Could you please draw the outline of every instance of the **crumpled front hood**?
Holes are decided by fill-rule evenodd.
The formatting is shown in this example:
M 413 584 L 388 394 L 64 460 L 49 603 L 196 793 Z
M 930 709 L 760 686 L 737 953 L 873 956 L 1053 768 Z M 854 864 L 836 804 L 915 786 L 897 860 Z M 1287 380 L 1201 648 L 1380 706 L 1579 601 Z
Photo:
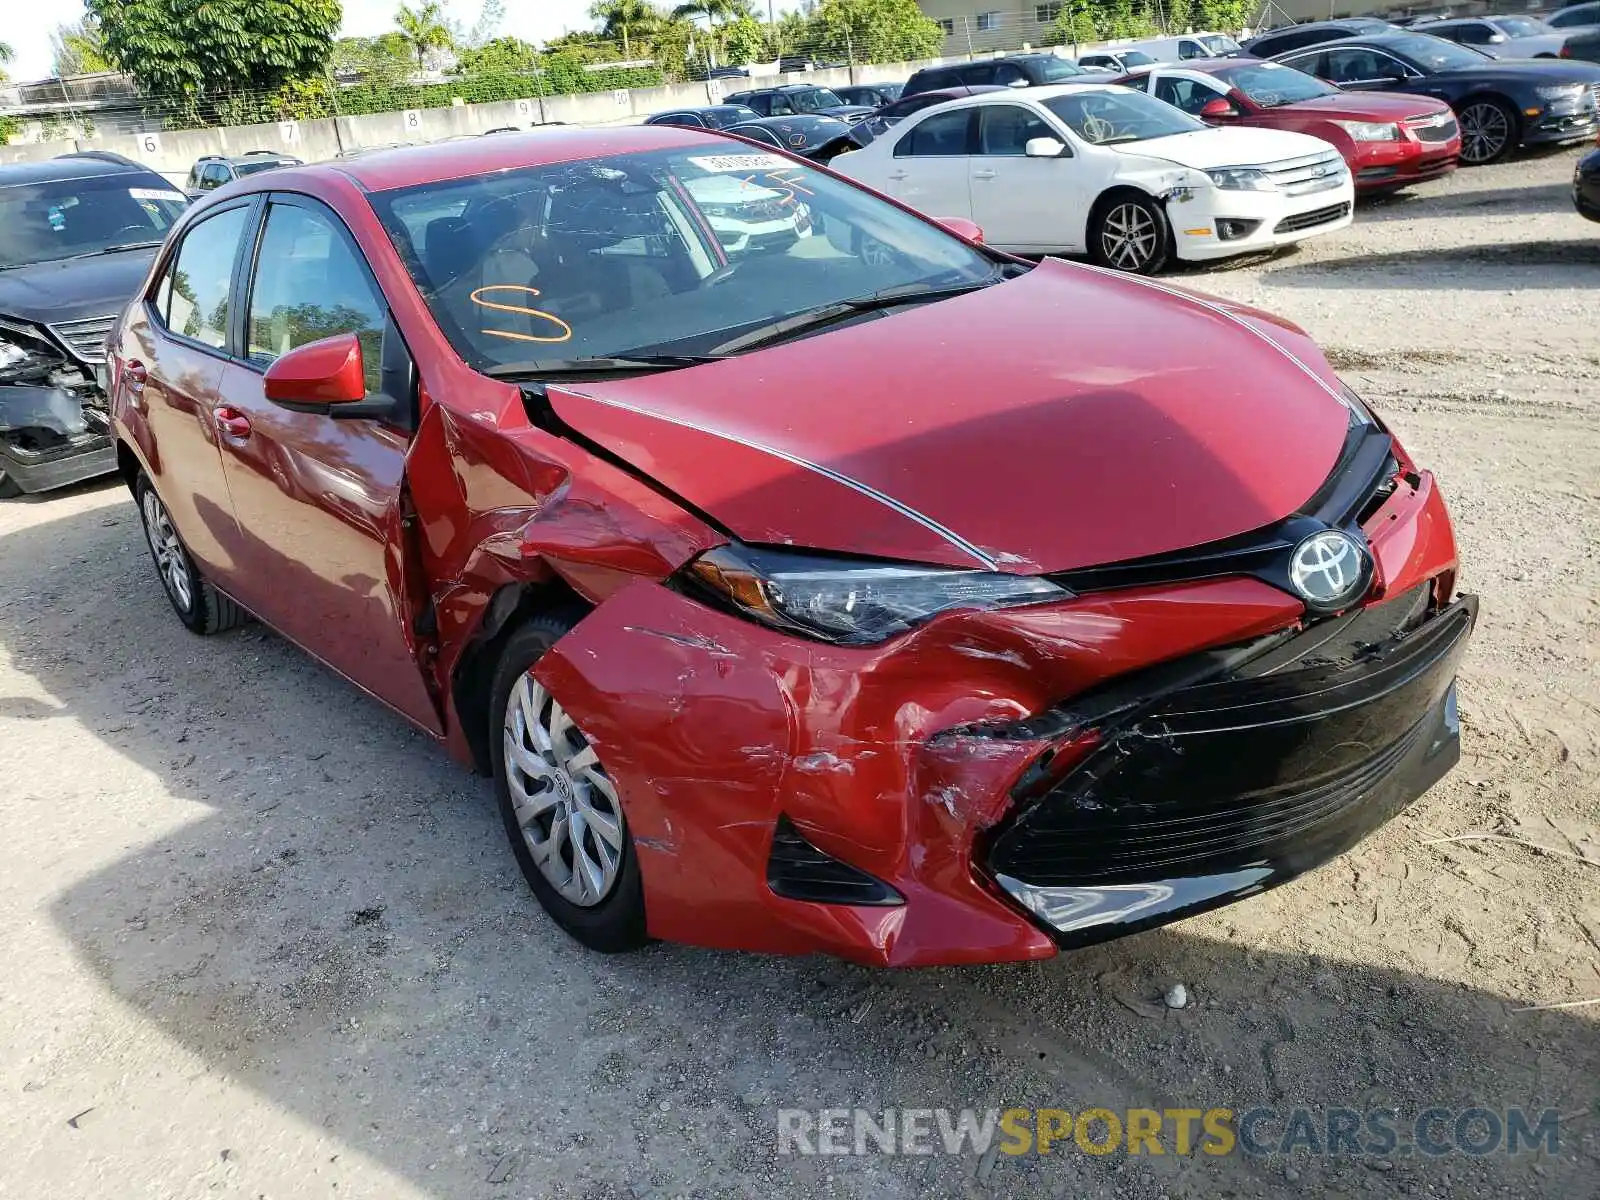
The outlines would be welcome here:
M 107 316 L 120 312 L 141 284 L 157 252 L 155 248 L 119 252 L 90 258 L 33 264 L 0 271 L 0 315 L 40 325 Z
M 1315 493 L 1338 460 L 1350 417 L 1330 368 L 1305 335 L 1260 313 L 1121 275 L 1049 260 L 1019 279 L 704 366 L 617 381 L 569 383 L 548 393 L 560 418 L 746 541 L 965 567 L 994 566 L 1013 572 L 1059 571 L 1166 552 L 1250 531 L 1288 517 Z

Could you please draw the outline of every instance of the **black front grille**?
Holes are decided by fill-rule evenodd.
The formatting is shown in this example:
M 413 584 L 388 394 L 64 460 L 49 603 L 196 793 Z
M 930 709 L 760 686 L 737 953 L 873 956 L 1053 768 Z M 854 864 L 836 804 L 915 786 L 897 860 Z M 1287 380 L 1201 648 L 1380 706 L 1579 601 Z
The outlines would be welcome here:
M 1255 867 L 1323 861 L 1329 846 L 1347 844 L 1351 828 L 1370 828 L 1393 812 L 1372 813 L 1369 808 L 1410 802 L 1379 787 L 1414 750 L 1450 686 L 1476 610 L 1466 599 L 1427 620 L 1428 590 L 1423 586 L 1385 603 L 1319 625 L 1215 679 L 1171 690 L 1113 724 L 1087 759 L 1040 798 L 1018 800 L 1023 809 L 994 838 L 987 857 L 991 871 L 1037 886 L 1112 885 L 1193 878 Z
M 1350 206 L 1347 202 L 1293 215 L 1280 220 L 1274 228 L 1275 233 L 1280 234 L 1300 231 L 1342 219 L 1350 212 Z
M 55 324 L 50 328 L 79 360 L 91 363 L 105 362 L 104 338 L 116 320 L 116 314 Z
M 1408 126 L 1420 141 L 1434 143 L 1447 142 L 1458 134 L 1457 124 L 1453 117 L 1447 117 L 1440 121 Z
M 903 904 L 903 897 L 889 885 L 869 874 L 829 856 L 806 840 L 787 817 L 780 817 L 775 829 L 767 869 L 768 885 L 775 894 L 789 899 L 828 904 L 890 906 Z

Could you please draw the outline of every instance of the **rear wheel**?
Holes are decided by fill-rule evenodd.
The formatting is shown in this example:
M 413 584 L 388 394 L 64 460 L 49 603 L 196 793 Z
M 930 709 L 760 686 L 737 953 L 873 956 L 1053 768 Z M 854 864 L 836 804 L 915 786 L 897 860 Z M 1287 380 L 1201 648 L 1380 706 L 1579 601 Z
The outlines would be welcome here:
M 530 619 L 511 636 L 503 650 L 492 688 L 490 744 L 497 799 L 507 834 L 522 873 L 543 907 L 562 928 L 587 947 L 604 952 L 632 951 L 648 942 L 641 880 L 636 855 L 616 787 L 582 729 L 532 673 L 541 658 L 575 623 L 572 617 L 547 614 Z
M 1490 98 L 1482 98 L 1468 102 L 1459 113 L 1459 120 L 1462 145 L 1460 159 L 1466 165 L 1485 165 L 1504 157 L 1514 146 L 1517 140 L 1518 120 L 1516 113 L 1504 102 Z
M 1090 244 L 1091 257 L 1100 265 L 1137 274 L 1154 274 L 1164 266 L 1169 256 L 1170 232 L 1164 212 L 1153 200 L 1128 194 L 1119 194 L 1102 203 L 1091 223 Z
M 151 554 L 168 599 L 181 622 L 194 633 L 205 635 L 232 629 L 248 620 L 248 614 L 230 599 L 218 592 L 207 582 L 185 547 L 164 505 L 147 476 L 141 474 L 135 484 L 135 495 Z

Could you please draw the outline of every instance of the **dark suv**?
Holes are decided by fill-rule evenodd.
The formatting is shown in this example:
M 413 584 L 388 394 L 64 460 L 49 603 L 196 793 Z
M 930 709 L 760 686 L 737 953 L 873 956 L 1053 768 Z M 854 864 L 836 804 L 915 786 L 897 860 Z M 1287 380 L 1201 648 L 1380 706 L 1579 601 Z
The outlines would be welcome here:
M 116 470 L 115 453 L 106 433 L 105 392 L 97 374 L 105 362 L 102 340 L 130 296 L 138 289 L 159 246 L 188 201 L 161 176 L 125 157 L 90 151 L 43 161 L 0 165 L 0 497 L 53 489 Z
M 875 110 L 869 106 L 848 104 L 829 88 L 806 84 L 791 84 L 738 92 L 725 96 L 724 103 L 748 106 L 763 117 L 776 116 L 818 115 L 835 117 L 850 122 L 858 121 Z
M 1389 22 L 1375 18 L 1352 18 L 1338 21 L 1312 21 L 1272 29 L 1244 43 L 1244 50 L 1251 56 L 1265 58 L 1323 42 L 1390 31 L 1394 28 Z
M 923 92 L 954 87 L 988 85 L 1023 87 L 1059 83 L 1090 74 L 1071 61 L 1050 53 L 1010 55 L 1003 57 L 924 68 L 913 73 L 901 92 L 901 99 Z
M 207 155 L 198 159 L 193 166 L 185 186 L 189 196 L 194 197 L 206 191 L 213 190 L 241 177 L 262 171 L 303 164 L 299 158 L 270 151 L 258 150 L 235 156 Z

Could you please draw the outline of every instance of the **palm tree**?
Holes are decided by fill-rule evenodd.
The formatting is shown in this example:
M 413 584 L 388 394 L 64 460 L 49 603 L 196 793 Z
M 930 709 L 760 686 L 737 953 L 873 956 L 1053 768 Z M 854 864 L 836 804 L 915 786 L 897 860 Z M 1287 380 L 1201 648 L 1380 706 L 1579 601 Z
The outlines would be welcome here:
M 10 62 L 14 54 L 13 48 L 8 43 L 0 42 L 0 63 Z M 5 81 L 8 77 L 6 72 L 0 68 L 0 82 Z
M 631 59 L 630 33 L 636 30 L 645 31 L 659 27 L 662 22 L 661 14 L 646 0 L 595 0 L 588 11 L 591 18 L 601 22 L 604 37 L 620 37 L 623 44 L 623 59 Z
M 428 51 L 450 48 L 453 41 L 450 30 L 445 21 L 441 5 L 435 0 L 427 0 L 414 9 L 403 2 L 394 16 L 396 26 L 416 55 L 419 67 L 425 66 L 425 57 Z
M 673 18 L 684 18 L 705 17 L 709 25 L 715 27 L 719 22 L 725 22 L 750 13 L 750 7 L 746 0 L 689 0 L 680 4 L 672 12 Z

